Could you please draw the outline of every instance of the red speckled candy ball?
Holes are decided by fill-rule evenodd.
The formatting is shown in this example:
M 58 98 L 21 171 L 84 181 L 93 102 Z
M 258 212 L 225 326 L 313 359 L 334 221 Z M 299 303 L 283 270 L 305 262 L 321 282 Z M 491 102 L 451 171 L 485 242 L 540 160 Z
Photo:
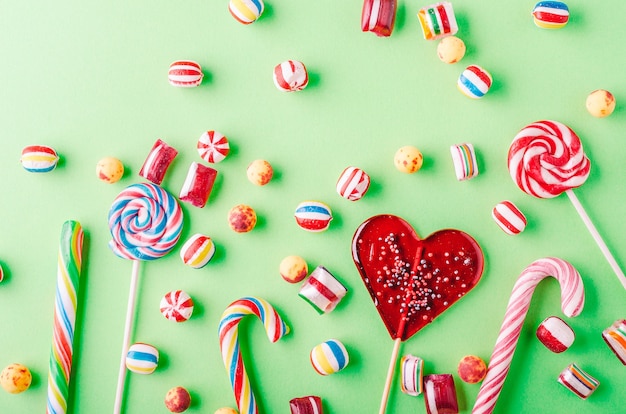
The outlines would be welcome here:
M 245 233 L 251 231 L 255 226 L 257 221 L 257 217 L 255 211 L 249 206 L 244 204 L 240 204 L 233 207 L 230 211 L 228 215 L 228 221 L 231 229 L 238 233 Z
M 181 413 L 185 411 L 190 407 L 191 403 L 191 398 L 189 393 L 184 387 L 178 386 L 169 390 L 166 395 L 165 400 L 165 404 L 168 410 L 173 413 Z
M 469 355 L 462 358 L 458 366 L 458 374 L 462 381 L 472 384 L 477 383 L 483 380 L 485 376 L 487 371 L 487 367 L 484 361 L 480 358 L 473 355 Z

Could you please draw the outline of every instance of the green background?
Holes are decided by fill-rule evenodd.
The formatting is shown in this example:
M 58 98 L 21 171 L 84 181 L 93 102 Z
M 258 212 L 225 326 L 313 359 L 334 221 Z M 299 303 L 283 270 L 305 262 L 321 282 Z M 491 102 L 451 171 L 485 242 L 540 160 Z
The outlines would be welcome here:
M 191 162 L 200 160 L 194 145 L 207 128 L 221 131 L 231 140 L 232 154 L 216 167 L 220 176 L 204 210 L 184 204 L 185 220 L 182 241 L 199 232 L 213 237 L 218 253 L 206 267 L 197 271 L 181 264 L 178 246 L 170 255 L 142 266 L 134 340 L 153 344 L 162 352 L 159 368 L 152 376 L 127 375 L 126 413 L 166 413 L 162 398 L 171 386 L 187 386 L 194 401 L 190 413 L 213 413 L 218 407 L 235 405 L 219 351 L 216 328 L 223 310 L 232 301 L 246 295 L 262 296 L 276 306 L 293 331 L 274 345 L 269 342 L 259 321 L 249 317 L 240 325 L 246 362 L 264 413 L 285 413 L 291 398 L 314 394 L 323 397 L 325 413 L 377 412 L 392 344 L 351 259 L 350 243 L 357 226 L 370 216 L 388 212 L 406 218 L 423 237 L 442 228 L 458 228 L 472 235 L 483 248 L 487 268 L 475 290 L 404 344 L 400 351 L 424 357 L 426 373 L 454 373 L 462 356 L 473 353 L 489 361 L 513 284 L 522 270 L 535 259 L 555 255 L 573 263 L 585 281 L 586 305 L 582 315 L 569 321 L 577 336 L 574 345 L 563 354 L 552 354 L 533 337 L 537 325 L 549 315 L 561 315 L 558 284 L 553 278 L 538 286 L 496 412 L 618 413 L 624 393 L 624 368 L 603 342 L 600 331 L 625 315 L 625 292 L 565 195 L 546 201 L 523 194 L 509 177 L 505 159 L 511 139 L 525 125 L 544 118 L 568 123 L 580 136 L 593 167 L 587 183 L 575 191 L 622 266 L 626 265 L 624 206 L 625 111 L 623 1 L 568 1 L 572 19 L 562 30 L 539 29 L 531 21 L 532 1 L 454 0 L 454 7 L 467 54 L 459 64 L 449 66 L 437 60 L 436 43 L 423 40 L 415 13 L 429 2 L 399 1 L 396 27 L 390 39 L 360 32 L 361 0 L 268 1 L 260 21 L 245 27 L 228 14 L 227 1 L 97 1 L 23 2 L 0 0 L 0 173 L 2 178 L 0 204 L 0 262 L 8 275 L 0 287 L 0 367 L 19 361 L 34 372 L 33 387 L 21 395 L 0 394 L 0 413 L 35 413 L 45 409 L 59 232 L 65 219 L 78 219 L 86 230 L 85 260 L 80 297 L 70 409 L 72 413 L 110 413 L 114 401 L 131 266 L 108 250 L 107 210 L 121 189 L 141 180 L 137 173 L 157 137 L 180 151 L 162 185 L 177 196 Z M 324 264 L 350 291 L 334 312 L 321 316 L 298 296 L 299 286 L 283 282 L 277 268 L 282 258 L 293 253 L 306 258 L 310 269 Z M 308 360 L 310 348 L 332 337 L 343 341 L 351 356 L 346 370 L 325 378 L 314 372 Z M 292 216 L 297 203 L 311 198 L 329 203 L 335 216 L 329 231 L 313 235 L 298 228 Z M 279 93 L 271 80 L 273 66 L 289 58 L 305 62 L 312 78 L 307 89 L 297 93 Z M 52 145 L 63 157 L 56 171 L 39 175 L 25 172 L 18 163 L 23 146 L 34 144 Z M 456 80 L 465 66 L 476 63 L 490 71 L 495 83 L 481 101 L 470 100 L 456 90 Z M 369 193 L 359 202 L 349 202 L 335 193 L 335 181 L 349 164 L 363 168 L 373 178 Z M 197 303 L 193 318 L 182 325 L 163 319 L 157 308 L 162 295 L 177 288 L 187 291 Z M 581 400 L 555 381 L 560 371 L 574 361 L 602 383 L 587 401 Z M 523 234 L 509 237 L 491 219 L 491 208 L 505 198 L 515 202 L 530 220 Z M 206 72 L 203 84 L 195 89 L 176 89 L 167 83 L 168 64 L 179 59 L 197 60 Z M 481 174 L 468 182 L 456 181 L 448 147 L 463 142 L 475 144 Z M 255 207 L 260 222 L 250 234 L 235 234 L 226 223 L 227 210 L 241 202 Z M 619 102 L 613 116 L 595 119 L 585 109 L 586 94 L 598 88 L 611 90 Z M 393 169 L 393 154 L 402 145 L 416 145 L 425 155 L 424 167 L 410 176 Z M 127 171 L 121 182 L 109 186 L 95 178 L 95 164 L 106 155 L 122 159 Z M 259 157 L 275 166 L 275 178 L 263 188 L 247 182 L 246 165 Z M 425 412 L 423 397 L 404 396 L 395 382 L 387 413 Z M 455 374 L 460 411 L 470 412 L 480 386 L 462 383 Z

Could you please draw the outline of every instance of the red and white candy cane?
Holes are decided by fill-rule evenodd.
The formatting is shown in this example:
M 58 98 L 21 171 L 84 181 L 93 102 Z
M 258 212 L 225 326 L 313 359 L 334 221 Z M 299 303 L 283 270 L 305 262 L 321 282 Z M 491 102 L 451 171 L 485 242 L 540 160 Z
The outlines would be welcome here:
M 559 258 L 544 258 L 531 263 L 521 274 L 514 286 L 502 326 L 493 351 L 488 368 L 487 374 L 480 388 L 472 413 L 477 414 L 492 413 L 506 378 L 530 303 L 535 287 L 544 279 L 551 276 L 559 281 L 561 289 L 561 300 L 563 313 L 570 318 L 579 315 L 584 305 L 584 289 L 581 277 L 577 270 L 569 263 Z

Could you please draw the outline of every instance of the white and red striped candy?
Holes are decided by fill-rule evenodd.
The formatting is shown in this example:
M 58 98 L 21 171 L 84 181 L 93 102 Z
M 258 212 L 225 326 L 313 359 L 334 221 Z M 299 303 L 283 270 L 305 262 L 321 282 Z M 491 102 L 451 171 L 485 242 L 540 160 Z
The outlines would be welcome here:
M 502 230 L 511 235 L 515 235 L 521 233 L 525 228 L 527 224 L 527 220 L 523 213 L 510 201 L 503 201 L 495 206 L 492 211 L 492 216 L 495 221 Z
M 208 163 L 218 163 L 225 159 L 225 157 L 229 154 L 230 148 L 228 139 L 222 133 L 212 130 L 210 130 L 203 133 L 200 137 L 197 144 L 197 149 L 201 158 Z
M 215 245 L 210 237 L 200 234 L 195 234 L 185 242 L 180 251 L 180 256 L 184 264 L 196 269 L 199 269 L 205 266 L 213 258 L 215 251 Z
M 26 146 L 22 151 L 21 159 L 20 160 L 24 169 L 30 172 L 40 173 L 52 171 L 56 167 L 59 160 L 59 156 L 53 148 L 46 146 L 38 145 Z
M 539 326 L 536 332 L 537 338 L 551 351 L 555 353 L 560 353 L 565 351 L 574 343 L 575 335 L 571 327 L 564 321 L 560 317 L 552 316 L 544 320 Z
M 179 87 L 195 87 L 201 84 L 203 77 L 203 73 L 201 67 L 197 62 L 188 60 L 182 60 L 180 61 L 176 61 L 171 64 L 169 68 L 168 77 L 169 82 L 172 86 Z
M 287 92 L 295 91 L 299 91 L 305 88 L 308 84 L 309 79 L 307 70 L 305 66 L 301 61 L 289 60 L 275 66 L 273 76 L 273 78 L 275 85 L 279 90 Z
M 304 201 L 297 206 L 294 214 L 297 224 L 303 229 L 312 232 L 321 232 L 327 230 L 333 217 L 330 207 L 322 202 L 312 201 Z
M 342 173 L 338 180 L 336 187 L 338 194 L 351 201 L 356 201 L 362 198 L 368 190 L 370 183 L 370 179 L 369 175 L 359 168 L 353 167 L 347 167 Z
M 193 312 L 194 306 L 193 300 L 191 298 L 187 293 L 181 290 L 176 290 L 168 293 L 163 297 L 160 303 L 160 310 L 164 317 L 172 321 L 179 322 L 185 322 L 190 318 Z

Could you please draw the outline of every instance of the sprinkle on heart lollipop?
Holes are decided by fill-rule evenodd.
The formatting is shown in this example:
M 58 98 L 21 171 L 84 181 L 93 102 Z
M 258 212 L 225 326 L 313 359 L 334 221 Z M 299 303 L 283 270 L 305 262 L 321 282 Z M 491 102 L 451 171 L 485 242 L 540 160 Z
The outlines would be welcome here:
M 576 196 L 572 189 L 581 186 L 588 178 L 590 171 L 590 162 L 583 150 L 582 143 L 574 131 L 560 122 L 543 120 L 536 122 L 525 127 L 515 136 L 508 152 L 508 166 L 511 177 L 522 191 L 539 198 L 553 198 L 565 192 L 620 281 L 626 289 L 626 277 Z

